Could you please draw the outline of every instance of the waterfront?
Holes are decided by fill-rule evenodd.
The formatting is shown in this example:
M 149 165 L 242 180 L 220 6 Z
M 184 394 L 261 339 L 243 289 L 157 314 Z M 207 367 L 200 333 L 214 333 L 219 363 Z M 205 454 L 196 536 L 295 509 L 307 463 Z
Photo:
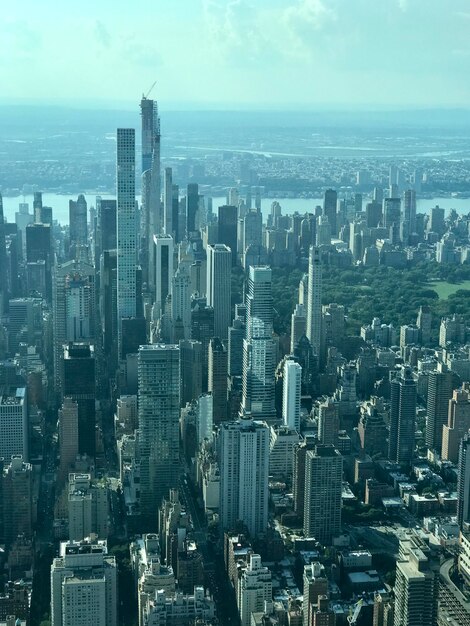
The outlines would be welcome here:
M 431 208 L 437 205 L 447 210 L 454 209 L 460 214 L 470 213 L 470 198 L 434 197 L 436 198 L 422 198 L 417 200 L 417 212 L 429 213 Z M 76 196 L 52 193 L 43 193 L 43 206 L 52 206 L 54 219 L 63 224 L 67 224 L 69 220 L 69 199 L 76 199 Z M 312 212 L 316 205 L 322 205 L 324 198 L 278 198 L 284 214 L 291 214 L 297 211 L 302 214 L 308 212 Z M 8 221 L 14 221 L 19 202 L 28 202 L 30 211 L 32 213 L 33 197 L 32 194 L 24 196 L 3 197 L 4 213 Z M 265 221 L 270 212 L 272 202 L 276 199 L 263 197 L 261 202 L 263 216 Z M 216 212 L 217 207 L 226 203 L 226 197 L 214 196 L 213 201 L 213 211 Z M 96 194 L 86 192 L 85 196 L 89 207 L 96 205 Z M 101 194 L 101 198 L 110 198 L 115 196 Z M 364 196 L 363 205 L 370 199 Z M 140 201 L 140 196 L 136 199 Z

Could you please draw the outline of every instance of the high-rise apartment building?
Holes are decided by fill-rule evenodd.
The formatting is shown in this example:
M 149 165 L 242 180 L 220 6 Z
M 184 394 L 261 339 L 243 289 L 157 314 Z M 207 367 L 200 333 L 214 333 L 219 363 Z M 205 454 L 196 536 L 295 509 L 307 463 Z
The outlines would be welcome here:
M 390 431 L 389 434 L 389 459 L 400 464 L 410 464 L 413 458 L 415 442 L 416 408 L 416 404 L 417 392 L 411 369 L 403 367 L 401 373 L 391 381 Z
M 464 523 L 470 523 L 470 430 L 462 439 L 460 443 L 459 450 L 458 472 L 457 491 L 458 500 L 457 505 L 457 518 L 460 528 L 463 528 Z
M 453 376 L 451 372 L 445 371 L 441 366 L 438 370 L 429 372 L 428 379 L 427 411 L 426 428 L 426 436 L 425 441 L 428 448 L 433 450 L 441 451 L 442 446 L 443 428 L 448 419 L 449 403 L 452 396 Z
M 325 445 L 317 445 L 314 451 L 306 452 L 305 478 L 304 533 L 306 537 L 313 537 L 321 543 L 327 545 L 331 544 L 333 537 L 339 534 L 341 529 L 341 506 L 343 457 L 333 446 Z
M 291 359 L 287 359 L 284 364 L 283 379 L 282 419 L 284 424 L 291 429 L 300 432 L 300 418 L 301 396 L 301 387 L 302 369 L 300 364 Z
M 193 340 L 180 340 L 179 344 L 180 354 L 180 366 L 181 396 L 180 401 L 182 407 L 198 398 L 202 391 L 202 342 Z
M 103 481 L 92 480 L 91 474 L 71 473 L 69 477 L 68 492 L 68 517 L 69 539 L 73 541 L 80 541 L 94 534 L 100 539 L 107 539 L 109 530 L 109 494 L 107 484 Z
M 408 224 L 408 228 L 410 235 L 416 231 L 416 191 L 413 189 L 409 189 L 404 192 L 403 200 L 404 198 L 404 208 L 403 217 L 404 221 Z
M 414 536 L 410 536 L 400 542 L 399 555 L 396 568 L 394 626 L 437 626 L 438 620 L 439 565 L 433 557 L 429 548 L 425 543 Z
M 218 454 L 220 466 L 220 518 L 222 527 L 227 530 L 233 529 L 237 521 L 242 520 L 247 527 L 251 535 L 255 536 L 267 528 L 268 512 L 269 436 L 269 429 L 266 423 L 254 421 L 248 417 L 233 422 L 224 422 L 220 425 Z
M 321 301 L 322 295 L 322 271 L 320 255 L 318 248 L 312 246 L 310 249 L 308 275 L 308 289 L 307 312 L 307 336 L 317 356 L 320 356 L 322 331 L 322 305 Z
M 140 347 L 138 357 L 138 391 L 140 475 L 141 488 L 140 493 L 140 505 L 142 517 L 147 520 L 155 519 L 155 512 L 170 489 L 177 486 L 179 474 L 179 422 L 180 400 L 180 352 L 178 346 L 154 344 Z
M 163 196 L 163 232 L 168 235 L 172 236 L 174 239 L 174 231 L 175 227 L 173 223 L 173 192 L 172 171 L 172 167 L 166 167 L 164 171 Z
M 172 279 L 171 315 L 172 321 L 172 340 L 175 344 L 181 339 L 189 339 L 191 332 L 191 278 L 188 268 L 186 264 L 181 263 Z
M 214 335 L 225 341 L 228 336 L 228 329 L 231 324 L 231 251 L 226 245 L 220 244 L 208 245 L 207 252 L 207 305 L 214 308 Z
M 101 626 L 117 626 L 117 569 L 115 558 L 108 555 L 106 541 L 91 541 L 87 539 L 79 542 L 70 541 L 61 543 L 60 550 L 60 556 L 54 559 L 51 570 L 51 626 L 88 626 L 92 625 Z
M 313 622 L 313 614 L 319 603 L 319 598 L 325 596 L 328 592 L 328 580 L 326 577 L 324 567 L 318 562 L 314 562 L 304 566 L 303 579 L 303 626 L 310 626 Z
M 251 554 L 249 560 L 248 566 L 242 573 L 238 583 L 238 592 L 237 596 L 241 626 L 252 626 L 252 613 L 259 612 L 264 612 L 266 604 L 272 602 L 272 577 L 269 568 L 263 566 L 261 560 L 261 556 L 257 554 Z
M 296 304 L 294 311 L 291 317 L 291 354 L 293 354 L 296 347 L 301 337 L 306 334 L 307 313 L 305 305 L 301 304 Z
M 118 353 L 121 358 L 122 326 L 122 318 L 136 317 L 136 269 L 137 231 L 135 197 L 135 129 L 117 129 L 117 172 L 116 176 L 117 182 L 117 310 L 118 332 Z
M 339 404 L 333 397 L 328 397 L 318 403 L 318 437 L 321 443 L 327 445 L 337 445 L 338 437 L 340 427 Z
M 204 297 L 195 301 L 191 314 L 191 339 L 201 342 L 202 347 L 201 352 L 202 384 L 202 392 L 207 391 L 208 381 L 208 350 L 210 339 L 215 336 L 214 329 L 214 310 L 212 306 L 206 306 L 206 301 Z
M 458 463 L 459 445 L 460 441 L 464 435 L 470 428 L 470 383 L 464 383 L 460 389 L 454 391 L 448 407 L 448 422 L 443 428 L 442 455 L 442 459 L 450 461 L 456 464 Z

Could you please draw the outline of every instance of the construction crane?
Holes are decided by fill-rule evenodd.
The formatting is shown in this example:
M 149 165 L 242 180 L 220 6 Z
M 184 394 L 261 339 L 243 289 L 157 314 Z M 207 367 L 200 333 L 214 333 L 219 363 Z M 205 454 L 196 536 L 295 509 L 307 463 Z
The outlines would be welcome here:
M 353 613 L 347 617 L 347 620 L 350 625 L 355 625 L 359 616 L 363 603 L 363 602 L 362 598 L 355 604 L 355 609 Z
M 143 94 L 142 99 L 147 99 L 150 94 L 155 86 L 157 82 L 158 81 L 154 81 L 154 82 L 146 94 Z

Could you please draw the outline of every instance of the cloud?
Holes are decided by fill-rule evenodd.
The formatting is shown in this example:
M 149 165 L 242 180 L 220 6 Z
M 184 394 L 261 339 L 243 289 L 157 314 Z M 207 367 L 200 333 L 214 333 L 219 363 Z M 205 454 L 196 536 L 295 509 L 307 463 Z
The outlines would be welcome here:
M 296 0 L 295 2 L 283 10 L 281 17 L 282 21 L 291 40 L 291 46 L 287 49 L 291 55 L 306 57 L 311 56 L 313 48 L 320 33 L 329 24 L 337 19 L 336 13 L 332 7 L 327 5 L 321 0 Z
M 97 19 L 94 24 L 94 34 L 99 44 L 106 48 L 109 48 L 112 42 L 112 38 L 110 33 L 103 22 Z
M 133 65 L 143 67 L 155 67 L 161 65 L 162 61 L 158 52 L 154 46 L 140 42 L 135 38 L 131 38 L 124 42 L 123 49 L 123 58 Z

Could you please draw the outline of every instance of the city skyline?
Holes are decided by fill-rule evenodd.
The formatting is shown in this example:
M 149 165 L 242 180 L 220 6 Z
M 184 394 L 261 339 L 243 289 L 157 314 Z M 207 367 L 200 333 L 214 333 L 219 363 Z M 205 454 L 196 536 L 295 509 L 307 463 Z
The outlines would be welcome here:
M 294 0 L 282 1 L 208 0 L 168 3 L 161 0 L 150 7 L 141 0 L 114 12 L 108 0 L 97 5 L 89 0 L 68 8 L 66 13 L 58 13 L 53 0 L 38 5 L 30 0 L 16 7 L 10 6 L 0 27 L 0 35 L 5 44 L 0 73 L 4 101 L 100 102 L 114 108 L 117 102 L 131 104 L 135 93 L 146 93 L 156 80 L 162 110 L 181 107 L 263 108 L 344 106 L 345 101 L 353 108 L 362 105 L 374 108 L 405 106 L 466 106 L 470 95 L 470 87 L 465 79 L 470 70 L 470 49 L 467 39 L 470 14 L 466 0 L 455 0 L 450 7 L 441 0 L 425 3 L 412 0 L 359 1 L 348 3 L 337 0 Z M 80 68 L 80 81 L 74 70 Z

